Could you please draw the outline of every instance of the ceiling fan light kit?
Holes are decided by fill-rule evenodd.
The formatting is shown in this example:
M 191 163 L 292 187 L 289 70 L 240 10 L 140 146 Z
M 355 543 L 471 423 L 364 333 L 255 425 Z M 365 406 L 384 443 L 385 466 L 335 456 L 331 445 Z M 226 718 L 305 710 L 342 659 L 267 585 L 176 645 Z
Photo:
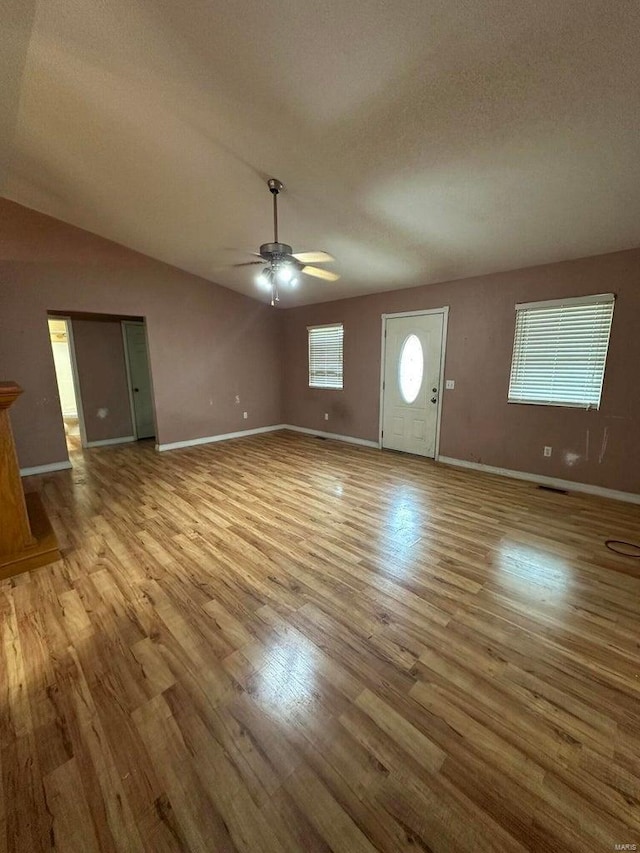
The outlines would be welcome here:
M 267 182 L 268 187 L 273 196 L 273 211 L 274 237 L 273 242 L 261 244 L 258 255 L 261 260 L 235 265 L 244 266 L 256 264 L 265 264 L 256 279 L 258 286 L 271 291 L 271 305 L 276 306 L 279 302 L 279 286 L 295 287 L 298 283 L 300 274 L 308 275 L 328 281 L 336 281 L 340 275 L 311 265 L 317 263 L 327 263 L 335 260 L 331 255 L 322 251 L 295 253 L 289 244 L 278 242 L 278 214 L 277 201 L 279 193 L 284 189 L 282 182 L 272 177 Z

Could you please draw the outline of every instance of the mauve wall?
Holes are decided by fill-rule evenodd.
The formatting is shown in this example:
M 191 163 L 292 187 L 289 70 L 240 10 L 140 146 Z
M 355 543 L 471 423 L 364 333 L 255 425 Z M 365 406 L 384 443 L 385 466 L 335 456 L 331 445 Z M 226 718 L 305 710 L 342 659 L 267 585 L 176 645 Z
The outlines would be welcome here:
M 117 321 L 80 320 L 74 319 L 72 323 L 75 354 L 87 440 L 91 442 L 131 436 L 133 431 L 121 322 Z
M 281 366 L 278 316 L 268 306 L 9 201 L 0 198 L 0 378 L 16 380 L 25 390 L 10 412 L 21 468 L 67 460 L 46 314 L 47 310 L 142 316 L 146 318 L 159 443 L 168 443 L 280 423 L 281 405 Z M 243 420 L 242 411 L 248 411 L 248 420 Z
M 284 421 L 290 424 L 378 441 L 382 314 L 450 306 L 445 374 L 455 381 L 455 390 L 444 391 L 440 453 L 445 456 L 637 493 L 640 487 L 640 250 L 634 250 L 453 282 L 291 309 L 284 314 L 284 386 L 286 390 Z M 601 408 L 597 411 L 555 407 L 507 404 L 516 303 L 598 293 L 613 292 L 617 295 Z M 344 323 L 344 391 L 308 389 L 306 326 L 335 322 Z M 543 445 L 553 446 L 552 458 L 543 458 Z

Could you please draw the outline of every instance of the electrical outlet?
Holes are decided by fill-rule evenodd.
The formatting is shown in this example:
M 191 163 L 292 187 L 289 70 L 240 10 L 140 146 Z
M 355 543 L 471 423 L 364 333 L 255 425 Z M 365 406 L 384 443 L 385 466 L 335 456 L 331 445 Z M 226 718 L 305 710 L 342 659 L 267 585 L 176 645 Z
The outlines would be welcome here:
M 544 446 L 544 457 L 551 457 L 552 453 L 552 447 L 548 446 Z
M 446 390 L 453 390 L 455 387 L 455 381 L 450 379 L 448 379 L 445 384 Z
M 324 415 L 324 420 L 327 421 L 329 420 L 329 414 L 325 412 Z
M 243 418 L 246 419 L 248 418 L 248 412 L 244 411 L 246 412 L 243 412 Z

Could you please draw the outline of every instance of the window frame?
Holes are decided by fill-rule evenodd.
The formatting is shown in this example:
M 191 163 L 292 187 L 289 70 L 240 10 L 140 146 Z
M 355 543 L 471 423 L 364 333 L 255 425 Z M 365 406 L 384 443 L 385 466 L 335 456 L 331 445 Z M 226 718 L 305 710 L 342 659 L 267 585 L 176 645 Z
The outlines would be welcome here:
M 615 293 L 602 293 L 578 297 L 569 297 L 535 302 L 519 303 L 515 305 L 516 316 L 514 326 L 514 331 L 507 397 L 508 404 L 549 406 L 590 410 L 598 410 L 601 406 L 606 374 L 606 367 L 613 324 L 616 297 Z M 542 400 L 528 399 L 517 399 L 511 397 L 514 380 L 514 374 L 517 368 L 516 361 L 517 349 L 525 345 L 518 342 L 519 324 L 518 311 L 541 310 L 545 308 L 556 310 L 566 307 L 573 307 L 592 304 L 602 304 L 611 305 L 611 313 L 602 362 L 602 374 L 600 382 L 598 401 L 592 402 L 551 399 Z M 554 338 L 554 346 L 559 337 Z
M 324 390 L 340 391 L 344 389 L 344 325 L 342 322 L 332 323 L 309 326 L 307 328 L 308 381 L 308 387 L 313 389 Z M 318 379 L 314 382 L 312 375 L 312 333 L 331 329 L 340 329 L 340 356 L 339 360 L 340 370 L 339 380 L 340 384 L 323 384 Z M 319 370 L 314 371 L 317 374 Z

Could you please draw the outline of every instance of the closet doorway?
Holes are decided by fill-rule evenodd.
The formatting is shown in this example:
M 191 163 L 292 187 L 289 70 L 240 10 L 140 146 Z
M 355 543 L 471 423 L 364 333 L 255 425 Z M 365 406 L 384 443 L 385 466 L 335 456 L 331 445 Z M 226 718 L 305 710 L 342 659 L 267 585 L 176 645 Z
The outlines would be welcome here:
M 136 439 L 155 437 L 155 422 L 149 363 L 146 331 L 144 322 L 134 321 L 123 321 L 122 326 L 129 387 L 131 414 L 134 431 Z

